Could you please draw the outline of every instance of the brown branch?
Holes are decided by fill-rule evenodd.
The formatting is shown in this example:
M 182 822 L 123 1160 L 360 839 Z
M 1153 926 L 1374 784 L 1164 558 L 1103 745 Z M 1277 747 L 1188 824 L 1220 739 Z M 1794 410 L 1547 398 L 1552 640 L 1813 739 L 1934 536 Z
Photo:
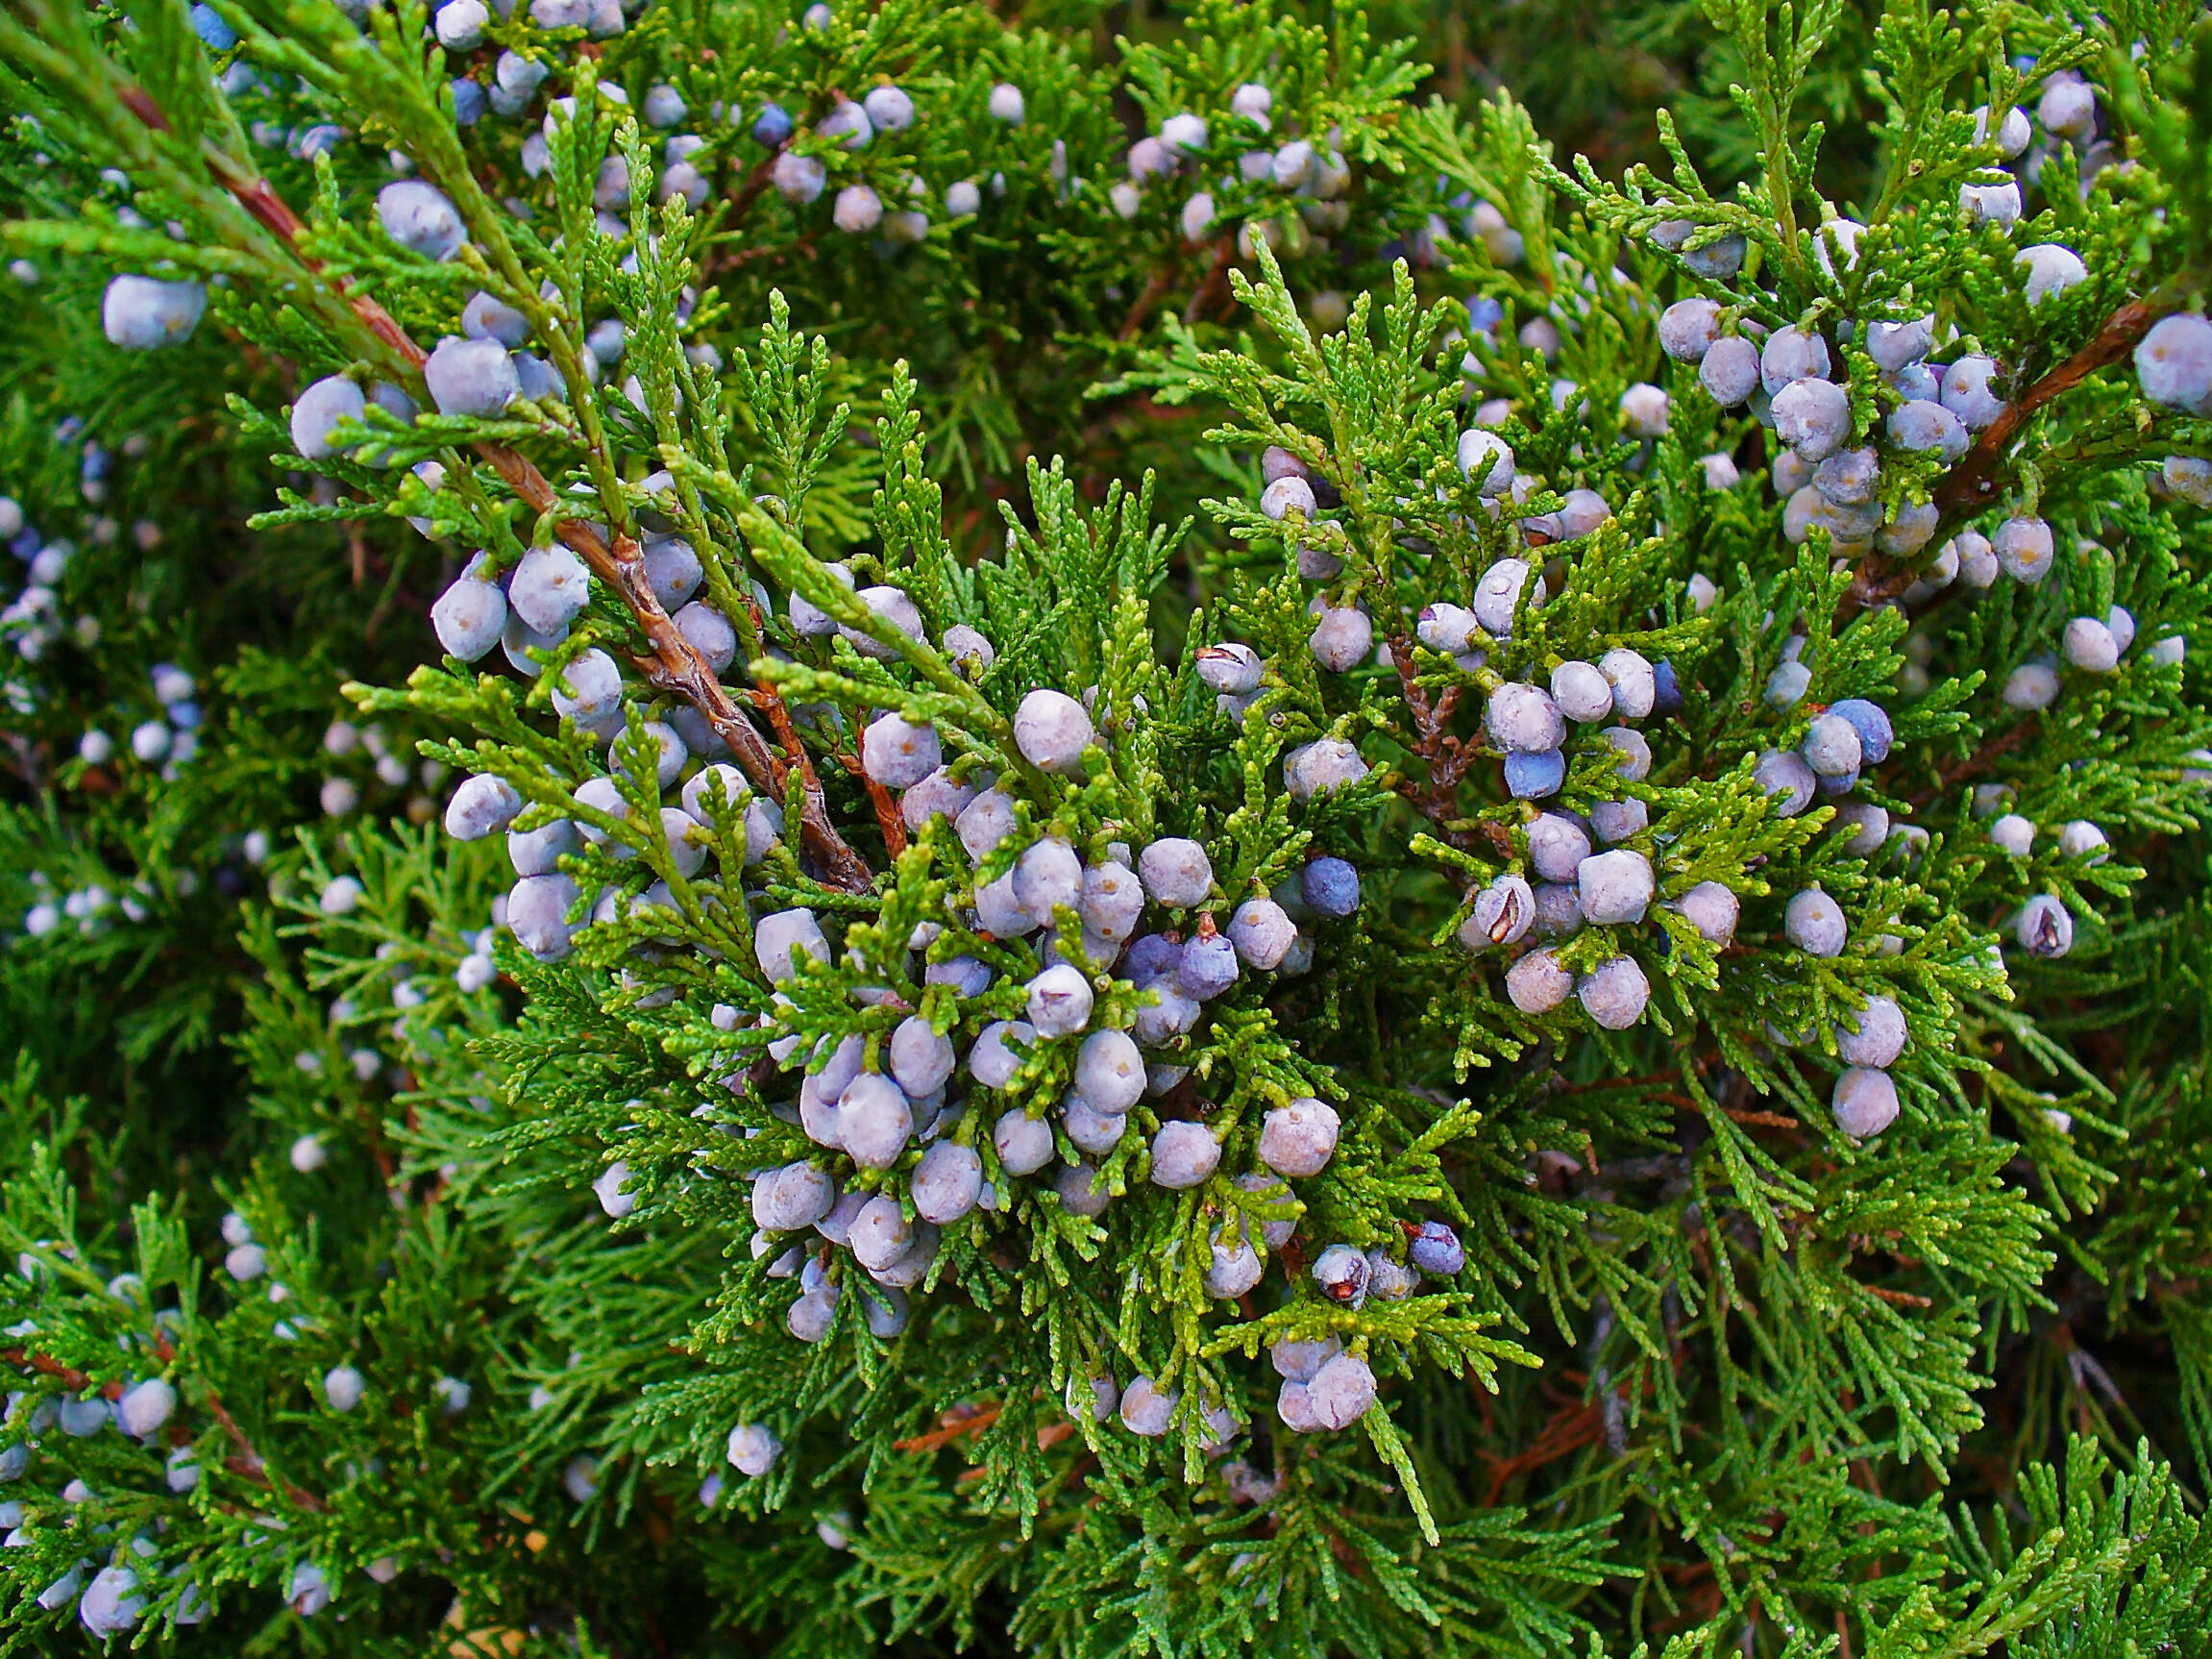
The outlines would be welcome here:
M 773 791 L 780 784 L 780 769 L 767 745 L 660 605 L 645 573 L 642 551 L 633 536 L 617 532 L 611 546 L 597 526 L 576 517 L 558 521 L 554 534 L 582 557 L 592 572 L 621 593 L 651 648 L 632 660 L 653 689 L 681 697 L 712 725 L 757 788 Z M 801 841 L 822 864 L 831 883 L 851 892 L 869 892 L 873 879 L 864 859 L 843 840 L 829 818 L 825 800 L 795 735 L 787 740 L 810 782 L 801 812 Z M 299 246 L 305 226 L 263 179 L 240 177 L 219 161 L 209 161 L 214 177 L 255 218 L 281 239 L 310 275 L 323 276 L 323 264 Z M 542 515 L 563 504 L 536 465 L 507 445 L 481 441 L 473 446 L 520 498 Z M 381 305 L 341 277 L 327 279 L 371 333 L 418 373 L 429 357 Z M 124 102 L 155 131 L 167 131 L 166 119 L 141 89 L 124 88 Z
M 1192 294 L 1184 310 L 1183 319 L 1186 324 L 1195 324 L 1227 291 L 1227 275 L 1236 256 L 1236 237 L 1233 232 L 1224 235 L 1216 242 L 1214 261 L 1207 276 Z
M 1958 521 L 1989 507 L 2010 476 L 1998 470 L 2007 446 L 2031 416 L 2103 368 L 2125 359 L 2155 323 L 2177 308 L 2179 301 L 2168 287 L 2130 302 L 2115 310 L 2087 343 L 2011 400 L 1938 483 L 1930 498 L 1940 516 L 1932 544 Z M 1900 596 L 1919 578 L 1917 569 L 1901 569 L 1878 554 L 1862 562 L 1843 604 L 1853 609 L 1872 608 Z
M 1118 340 L 1126 342 L 1138 334 L 1160 302 L 1172 287 L 1178 262 L 1171 260 L 1154 273 L 1132 306 L 1117 334 Z

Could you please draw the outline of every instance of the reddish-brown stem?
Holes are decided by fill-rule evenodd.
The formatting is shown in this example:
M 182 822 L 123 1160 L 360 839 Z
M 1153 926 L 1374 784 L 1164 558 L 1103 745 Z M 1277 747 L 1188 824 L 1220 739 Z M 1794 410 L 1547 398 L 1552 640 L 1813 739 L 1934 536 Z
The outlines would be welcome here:
M 1216 242 L 1213 262 L 1208 274 L 1188 302 L 1182 318 L 1187 325 L 1197 322 L 1227 291 L 1227 275 L 1237 254 L 1235 234 L 1226 234 Z
M 596 576 L 619 591 L 647 638 L 651 650 L 632 660 L 653 689 L 680 697 L 703 716 L 732 752 L 756 788 L 778 790 L 782 772 L 767 744 L 660 605 L 645 573 L 642 551 L 633 536 L 617 532 L 611 544 L 595 524 L 566 517 L 555 525 L 556 536 L 579 555 Z M 830 883 L 848 891 L 867 892 L 873 883 L 868 865 L 834 829 L 819 780 L 786 720 L 779 730 L 807 782 L 801 813 L 801 841 L 822 865 Z M 211 167 L 218 182 L 262 225 L 283 241 L 309 273 L 321 276 L 322 264 L 299 247 L 304 224 L 262 179 L 242 177 L 218 162 Z M 536 465 L 506 444 L 484 442 L 473 446 L 517 495 L 542 515 L 563 504 Z M 340 278 L 332 285 L 370 333 L 411 368 L 419 370 L 429 357 L 380 304 Z M 152 128 L 166 132 L 168 121 L 140 88 L 126 87 L 123 101 Z

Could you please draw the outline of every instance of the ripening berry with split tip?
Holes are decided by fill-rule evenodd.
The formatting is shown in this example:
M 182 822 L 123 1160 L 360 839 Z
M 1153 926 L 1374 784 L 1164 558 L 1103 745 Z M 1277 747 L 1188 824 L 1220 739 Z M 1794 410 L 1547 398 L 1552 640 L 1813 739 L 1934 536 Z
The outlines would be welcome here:
M 1307 1178 L 1320 1173 L 1335 1153 L 1340 1130 L 1340 1116 L 1330 1104 L 1313 1097 L 1301 1097 L 1265 1114 L 1258 1151 L 1261 1162 L 1276 1174 L 1290 1178 Z
M 1201 648 L 1194 656 L 1194 668 L 1200 680 L 1216 692 L 1235 694 L 1250 693 L 1260 686 L 1265 663 L 1250 647 L 1237 642 L 1223 642 Z
M 1017 747 L 1024 758 L 1044 771 L 1067 775 L 1080 772 L 1083 753 L 1096 740 L 1095 729 L 1087 711 L 1073 699 L 1057 690 L 1040 689 L 1029 692 L 1018 707 L 1014 728 Z
M 2031 898 L 2019 913 L 2015 922 L 2015 935 L 2022 947 L 2034 956 L 2049 959 L 2062 957 L 2070 951 L 2074 937 L 2074 919 L 2063 904 L 2053 896 L 2046 894 Z
M 1519 941 L 1529 930 L 1536 916 L 1536 898 L 1526 879 L 1509 872 L 1494 879 L 1476 895 L 1469 918 L 1459 929 L 1457 938 L 1463 948 L 1473 953 Z
M 1356 1310 L 1364 1302 L 1368 1287 L 1369 1272 L 1367 1260 L 1363 1252 L 1349 1245 L 1338 1244 L 1327 1247 L 1315 1260 L 1310 1274 L 1324 1298 L 1338 1305 Z
M 1839 1129 L 1856 1139 L 1866 1139 L 1882 1132 L 1896 1121 L 1900 1108 L 1895 1082 L 1886 1071 L 1856 1066 L 1839 1076 L 1831 1095 L 1831 1108 Z

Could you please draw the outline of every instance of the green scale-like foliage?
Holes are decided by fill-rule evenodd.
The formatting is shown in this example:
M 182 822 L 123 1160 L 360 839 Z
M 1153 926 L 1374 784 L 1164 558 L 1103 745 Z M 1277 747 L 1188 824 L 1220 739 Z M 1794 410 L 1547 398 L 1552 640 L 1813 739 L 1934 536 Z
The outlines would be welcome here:
M 422 1 L 134 0 L 88 10 L 31 0 L 2 20 L 0 483 L 24 577 L 7 579 L 0 1022 L 19 1057 L 0 1096 L 2 1653 L 129 1643 L 219 1652 L 1351 1654 L 1767 1656 L 2184 1653 L 2205 1647 L 2212 1325 L 2204 1297 L 2205 992 L 2204 420 L 2146 398 L 2129 356 L 2152 321 L 2201 310 L 2212 49 L 2194 10 L 1640 4 L 1478 17 L 1446 8 L 777 6 L 744 0 L 488 13 L 479 44 L 441 48 Z M 1766 399 L 1724 409 L 1660 343 L 1668 306 L 1705 299 L 1722 335 L 1817 334 L 1872 483 L 1825 494 Z M 967 1148 L 986 1192 L 873 1275 L 834 1230 L 768 1226 L 762 1193 L 803 1165 L 917 1223 L 923 1157 Z M 1496 897 L 1536 868 L 1550 812 L 1599 825 L 1654 877 L 1650 907 L 1555 936 L 1500 922 Z M 995 1081 L 973 1066 L 1057 961 L 1088 989 L 1087 1032 L 1136 1032 L 1152 1072 L 1112 1145 L 1084 1150 L 1077 1035 L 1018 1041 Z M 1030 849 L 1061 840 L 1095 874 L 1169 836 L 1204 847 L 1204 888 L 1110 936 L 1085 905 L 1007 910 Z M 1661 666 L 1680 697 L 1565 726 L 1557 785 L 1516 797 L 1501 767 L 1511 690 L 1598 660 Z M 1930 317 L 1934 363 L 1984 353 L 2010 411 L 1960 456 L 1905 450 L 1890 417 L 1917 392 L 1870 328 Z M 557 545 L 591 571 L 567 625 L 461 661 L 424 624 L 455 582 L 525 583 Z M 959 1062 L 886 1163 L 822 1130 L 826 1072 L 881 1072 L 924 1026 Z M 418 363 L 481 293 L 521 316 L 530 391 L 489 416 L 438 412 Z M 1278 904 L 1296 943 L 1184 1013 L 1125 933 L 1204 941 Z M 502 830 L 574 824 L 548 923 L 498 833 L 464 843 L 435 822 L 465 778 L 503 783 Z M 1851 699 L 1888 712 L 1892 752 L 1800 803 L 1771 779 Z M 110 279 L 138 273 L 205 285 L 189 338 L 134 353 L 102 333 Z M 1846 1111 L 1844 1047 L 1872 997 L 1902 1012 L 1893 1121 Z M 1336 1431 L 1298 1423 L 1297 1346 L 1327 1337 L 1373 1375 L 1375 1402 Z M 442 191 L 462 236 L 439 260 L 395 241 L 377 197 L 403 176 Z M 1341 1128 L 1318 1172 L 1273 1176 L 1262 1127 L 1291 1102 L 1328 1102 Z M 301 454 L 291 409 L 330 376 L 380 392 L 324 454 Z M 891 713 L 932 735 L 946 767 L 900 801 L 865 735 Z M 1976 544 L 2023 518 L 2049 526 L 2052 569 L 1980 582 Z M 916 111 L 848 146 L 823 121 L 889 86 Z M 1311 1271 L 1331 1245 L 1365 1252 L 1373 1292 L 1335 1301 Z M 1082 706 L 1080 756 L 1037 747 L 1038 690 Z M 1786 920 L 1814 889 L 1839 907 L 1845 944 L 1814 955 Z M 1357 907 L 1317 914 L 1303 880 L 1326 857 L 1358 871 Z M 2130 622 L 2114 672 L 2076 662 L 2071 623 Z M 920 809 L 927 788 L 1002 802 L 1007 832 Z M 2095 87 L 2093 125 L 2052 132 L 2052 76 Z M 1461 1272 L 1405 1270 L 1420 1224 L 1457 1234 Z M 1219 1169 L 1167 1186 L 1171 1137 L 1198 1130 Z M 2021 251 L 2057 246 L 2080 275 L 2042 294 Z M 603 714 L 564 701 L 601 660 L 623 685 Z M 1049 1128 L 1053 1159 L 1016 1169 L 1007 1122 Z M 1232 1297 L 1207 1282 L 1244 1240 L 1260 1272 Z M 715 763 L 737 771 L 727 810 L 689 809 Z M 2017 180 L 2017 223 L 1960 204 Z M 1614 974 L 1649 998 L 1601 1022 Z M 1985 136 L 2029 116 L 2025 159 Z

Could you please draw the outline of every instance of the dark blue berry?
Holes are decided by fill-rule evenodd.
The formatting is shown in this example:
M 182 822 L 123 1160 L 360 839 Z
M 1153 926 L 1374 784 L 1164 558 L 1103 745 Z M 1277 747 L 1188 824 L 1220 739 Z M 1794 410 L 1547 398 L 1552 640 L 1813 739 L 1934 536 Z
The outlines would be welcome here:
M 1318 915 L 1332 919 L 1346 919 L 1357 910 L 1361 902 L 1360 878 L 1357 869 L 1348 861 L 1339 857 L 1326 855 L 1313 859 L 1305 866 L 1301 879 L 1302 895 L 1306 904 Z

